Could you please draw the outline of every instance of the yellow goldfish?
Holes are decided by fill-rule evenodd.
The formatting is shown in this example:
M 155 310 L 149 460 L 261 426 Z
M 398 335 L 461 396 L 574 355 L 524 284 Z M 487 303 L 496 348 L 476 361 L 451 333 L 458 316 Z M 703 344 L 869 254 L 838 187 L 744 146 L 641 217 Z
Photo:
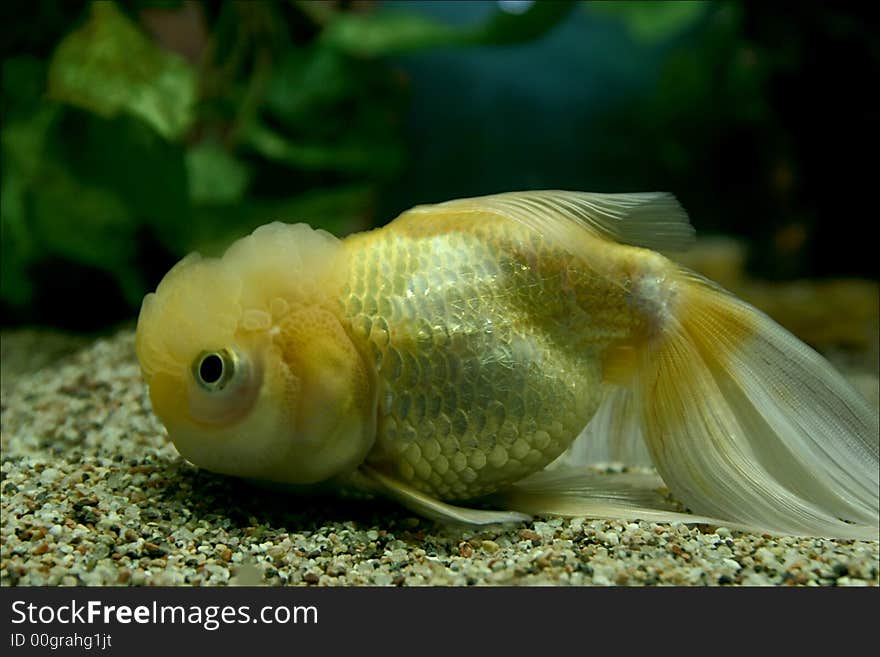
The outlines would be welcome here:
M 825 360 L 762 313 L 661 254 L 686 248 L 694 236 L 686 214 L 672 195 L 664 193 L 616 194 L 539 191 L 492 195 L 412 208 L 385 227 L 339 239 L 303 224 L 271 223 L 233 244 L 221 258 L 185 257 L 144 300 L 138 322 L 136 349 L 154 409 L 181 455 L 206 470 L 279 484 L 340 486 L 387 496 L 428 517 L 475 524 L 521 520 L 532 514 L 584 515 L 609 518 L 707 522 L 776 533 L 852 538 L 878 538 L 878 414 Z M 654 466 L 659 475 L 594 475 L 585 468 L 590 462 L 610 459 Z M 672 510 L 657 490 L 664 484 L 692 513 Z

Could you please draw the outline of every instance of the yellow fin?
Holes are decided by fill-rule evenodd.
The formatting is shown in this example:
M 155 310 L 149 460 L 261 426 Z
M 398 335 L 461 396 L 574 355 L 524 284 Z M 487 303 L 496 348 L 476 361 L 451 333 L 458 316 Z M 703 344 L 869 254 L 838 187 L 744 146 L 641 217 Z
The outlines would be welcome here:
M 514 511 L 473 509 L 451 505 L 440 501 L 396 479 L 367 466 L 361 466 L 360 471 L 370 479 L 372 483 L 377 485 L 379 492 L 417 513 L 425 517 L 443 522 L 473 525 L 484 525 L 502 523 L 518 522 L 529 520 L 530 516 Z
M 645 349 L 635 391 L 645 441 L 657 469 L 674 495 L 697 513 L 733 520 L 762 531 L 841 538 L 877 539 L 880 498 L 880 462 L 878 458 L 878 419 L 876 411 L 820 356 L 759 311 L 690 272 L 681 272 L 682 298 L 678 314 Z
M 401 215 L 467 213 L 492 213 L 516 221 L 561 244 L 571 246 L 573 236 L 579 242 L 572 228 L 585 229 L 592 234 L 611 241 L 661 251 L 684 251 L 691 245 L 694 239 L 694 231 L 684 210 L 672 194 L 662 192 L 609 194 L 547 190 L 543 191 L 517 192 L 454 200 L 434 205 L 418 206 Z

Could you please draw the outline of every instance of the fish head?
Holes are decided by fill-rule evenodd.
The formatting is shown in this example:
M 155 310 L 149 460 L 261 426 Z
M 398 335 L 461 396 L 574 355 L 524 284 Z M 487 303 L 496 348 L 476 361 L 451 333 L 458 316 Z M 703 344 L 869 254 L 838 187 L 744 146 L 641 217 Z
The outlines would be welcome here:
M 339 241 L 303 224 L 293 225 L 274 223 L 233 244 L 221 258 L 205 258 L 192 253 L 174 266 L 142 304 L 136 332 L 136 352 L 155 412 L 181 455 L 196 465 L 214 472 L 287 484 L 314 484 L 348 473 L 361 463 L 375 440 L 376 405 L 375 381 L 332 309 Z

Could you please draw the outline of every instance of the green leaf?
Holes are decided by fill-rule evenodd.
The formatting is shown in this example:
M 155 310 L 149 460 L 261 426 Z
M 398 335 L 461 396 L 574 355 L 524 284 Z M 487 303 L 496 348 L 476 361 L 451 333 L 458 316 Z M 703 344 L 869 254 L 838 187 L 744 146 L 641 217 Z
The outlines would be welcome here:
M 510 44 L 538 38 L 557 25 L 574 8 L 574 3 L 561 1 L 543 1 L 534 3 L 525 11 L 518 14 L 496 9 L 485 23 L 476 27 L 459 28 L 442 23 L 419 14 L 394 11 L 380 11 L 369 14 L 337 13 L 320 36 L 323 44 L 357 56 L 381 56 L 434 47 L 488 44 Z
M 626 2 L 603 0 L 585 3 L 589 9 L 615 16 L 622 21 L 634 39 L 649 45 L 662 42 L 677 36 L 693 25 L 712 8 L 712 3 L 696 0 L 630 0 Z
M 28 56 L 22 56 L 4 60 L 2 66 L 2 113 L 4 123 L 17 118 L 25 118 L 40 108 L 46 84 L 46 66 L 44 62 L 34 57 Z
M 210 205 L 237 203 L 243 197 L 250 179 L 250 173 L 247 167 L 235 158 L 221 146 L 211 141 L 202 141 L 186 153 L 186 167 L 188 176 L 190 201 L 197 204 Z
M 350 68 L 344 55 L 330 48 L 312 48 L 308 49 L 289 49 L 276 65 L 268 82 L 264 100 L 266 108 L 279 117 L 292 117 L 318 105 L 344 102 L 357 92 L 357 83 L 352 78 Z
M 26 179 L 31 179 L 42 165 L 45 155 L 46 146 L 50 130 L 55 123 L 59 113 L 57 106 L 47 105 L 39 108 L 36 112 L 24 119 L 8 122 L 4 121 L 0 139 L 2 146 L 2 155 L 4 175 L 9 170 L 17 171 Z
M 52 57 L 48 75 L 49 97 L 109 118 L 124 112 L 142 119 L 164 137 L 169 139 L 181 136 L 192 123 L 197 90 L 195 73 L 181 58 L 161 49 L 149 39 L 112 2 L 94 2 L 89 20 L 60 43 Z
M 57 117 L 57 106 L 44 106 L 26 119 L 4 123 L 0 136 L 2 147 L 2 181 L 0 185 L 0 298 L 14 305 L 22 305 L 29 300 L 32 292 L 26 269 L 37 257 L 39 249 L 28 223 L 27 207 L 29 190 L 38 174 L 44 160 L 48 135 Z
M 403 153 L 396 144 L 368 140 L 368 136 L 352 137 L 339 144 L 315 143 L 296 143 L 277 133 L 260 123 L 253 121 L 243 130 L 242 141 L 268 159 L 277 162 L 302 169 L 315 171 L 326 170 L 375 176 L 383 175 L 396 170 L 402 165 Z
M 373 62 L 357 60 L 331 48 L 312 47 L 292 50 L 275 64 L 269 79 L 262 115 L 249 118 L 238 135 L 243 143 L 270 161 L 304 171 L 333 172 L 378 178 L 393 175 L 403 165 L 404 151 L 399 118 L 405 100 L 403 87 L 399 81 Z
M 133 227 L 131 214 L 121 199 L 109 190 L 84 185 L 59 166 L 50 166 L 39 179 L 40 193 L 34 194 L 32 200 L 34 231 L 48 252 L 65 257 L 73 261 L 101 268 L 108 263 L 121 263 L 131 259 L 134 252 Z
M 110 190 L 129 208 L 132 224 L 152 226 L 166 247 L 178 253 L 181 233 L 185 233 L 190 211 L 190 206 L 184 148 L 180 143 L 166 141 L 141 121 L 126 116 L 108 120 L 82 112 L 69 112 L 59 131 L 58 140 L 63 151 L 60 159 L 68 170 L 76 172 L 77 178 L 87 186 Z
M 165 244 L 176 253 L 182 249 L 190 212 L 182 146 L 167 142 L 141 121 L 126 117 L 107 120 L 76 110 L 60 111 L 60 105 L 48 104 L 27 119 L 4 124 L 2 132 L 3 173 L 0 223 L 2 227 L 2 299 L 12 304 L 26 304 L 32 292 L 27 270 L 47 256 L 58 256 L 73 263 L 95 267 L 111 273 L 129 303 L 138 304 L 145 290 L 142 273 L 137 269 L 138 231 L 143 224 L 153 225 Z
M 321 40 L 324 44 L 348 53 L 363 56 L 387 55 L 429 47 L 462 44 L 468 41 L 469 33 L 416 14 L 407 14 L 395 12 L 379 12 L 369 15 L 363 15 L 351 13 L 339 13 L 322 34 Z
M 32 194 L 30 216 L 34 237 L 41 245 L 41 255 L 56 255 L 76 263 L 100 268 L 112 274 L 129 302 L 136 304 L 145 291 L 145 285 L 134 265 L 137 243 L 132 213 L 119 196 L 107 189 L 85 185 L 62 167 L 49 165 L 39 176 L 39 194 Z
M 24 201 L 25 197 L 26 181 L 19 172 L 7 172 L 4 166 L 4 170 L 0 200 L 0 298 L 13 305 L 19 306 L 24 304 L 31 298 L 32 286 L 26 274 L 26 268 L 33 258 L 33 248 L 31 239 L 26 226 Z

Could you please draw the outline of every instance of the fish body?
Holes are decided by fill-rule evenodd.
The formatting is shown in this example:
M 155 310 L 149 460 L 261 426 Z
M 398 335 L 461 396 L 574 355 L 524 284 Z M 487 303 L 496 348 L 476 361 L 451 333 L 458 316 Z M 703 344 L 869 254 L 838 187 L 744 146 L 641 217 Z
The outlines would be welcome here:
M 476 523 L 515 520 L 531 513 L 704 520 L 785 533 L 873 537 L 877 530 L 877 417 L 867 404 L 817 355 L 752 308 L 656 252 L 684 247 L 693 235 L 685 214 L 671 196 L 663 194 L 602 195 L 567 192 L 535 192 L 497 195 L 414 208 L 384 227 L 340 240 L 304 225 L 271 224 L 233 245 L 221 259 L 186 258 L 144 302 L 138 326 L 138 354 L 155 409 L 181 453 L 196 464 L 217 472 L 295 485 L 328 483 L 387 495 L 430 517 Z M 671 491 L 701 516 L 678 515 L 650 493 L 659 480 L 592 479 L 582 466 L 601 457 L 654 465 Z M 474 509 L 471 501 L 490 496 L 499 510 Z
M 376 444 L 366 460 L 377 467 L 390 466 L 395 477 L 443 500 L 465 500 L 493 492 L 547 466 L 570 446 L 597 410 L 602 396 L 602 356 L 614 343 L 631 339 L 641 320 L 627 305 L 617 272 L 603 276 L 590 269 L 589 263 L 545 242 L 527 228 L 494 216 L 475 225 L 473 221 L 427 222 L 416 213 L 382 229 L 356 236 L 344 244 L 349 273 L 339 309 L 354 341 L 366 352 L 378 375 L 379 397 Z

